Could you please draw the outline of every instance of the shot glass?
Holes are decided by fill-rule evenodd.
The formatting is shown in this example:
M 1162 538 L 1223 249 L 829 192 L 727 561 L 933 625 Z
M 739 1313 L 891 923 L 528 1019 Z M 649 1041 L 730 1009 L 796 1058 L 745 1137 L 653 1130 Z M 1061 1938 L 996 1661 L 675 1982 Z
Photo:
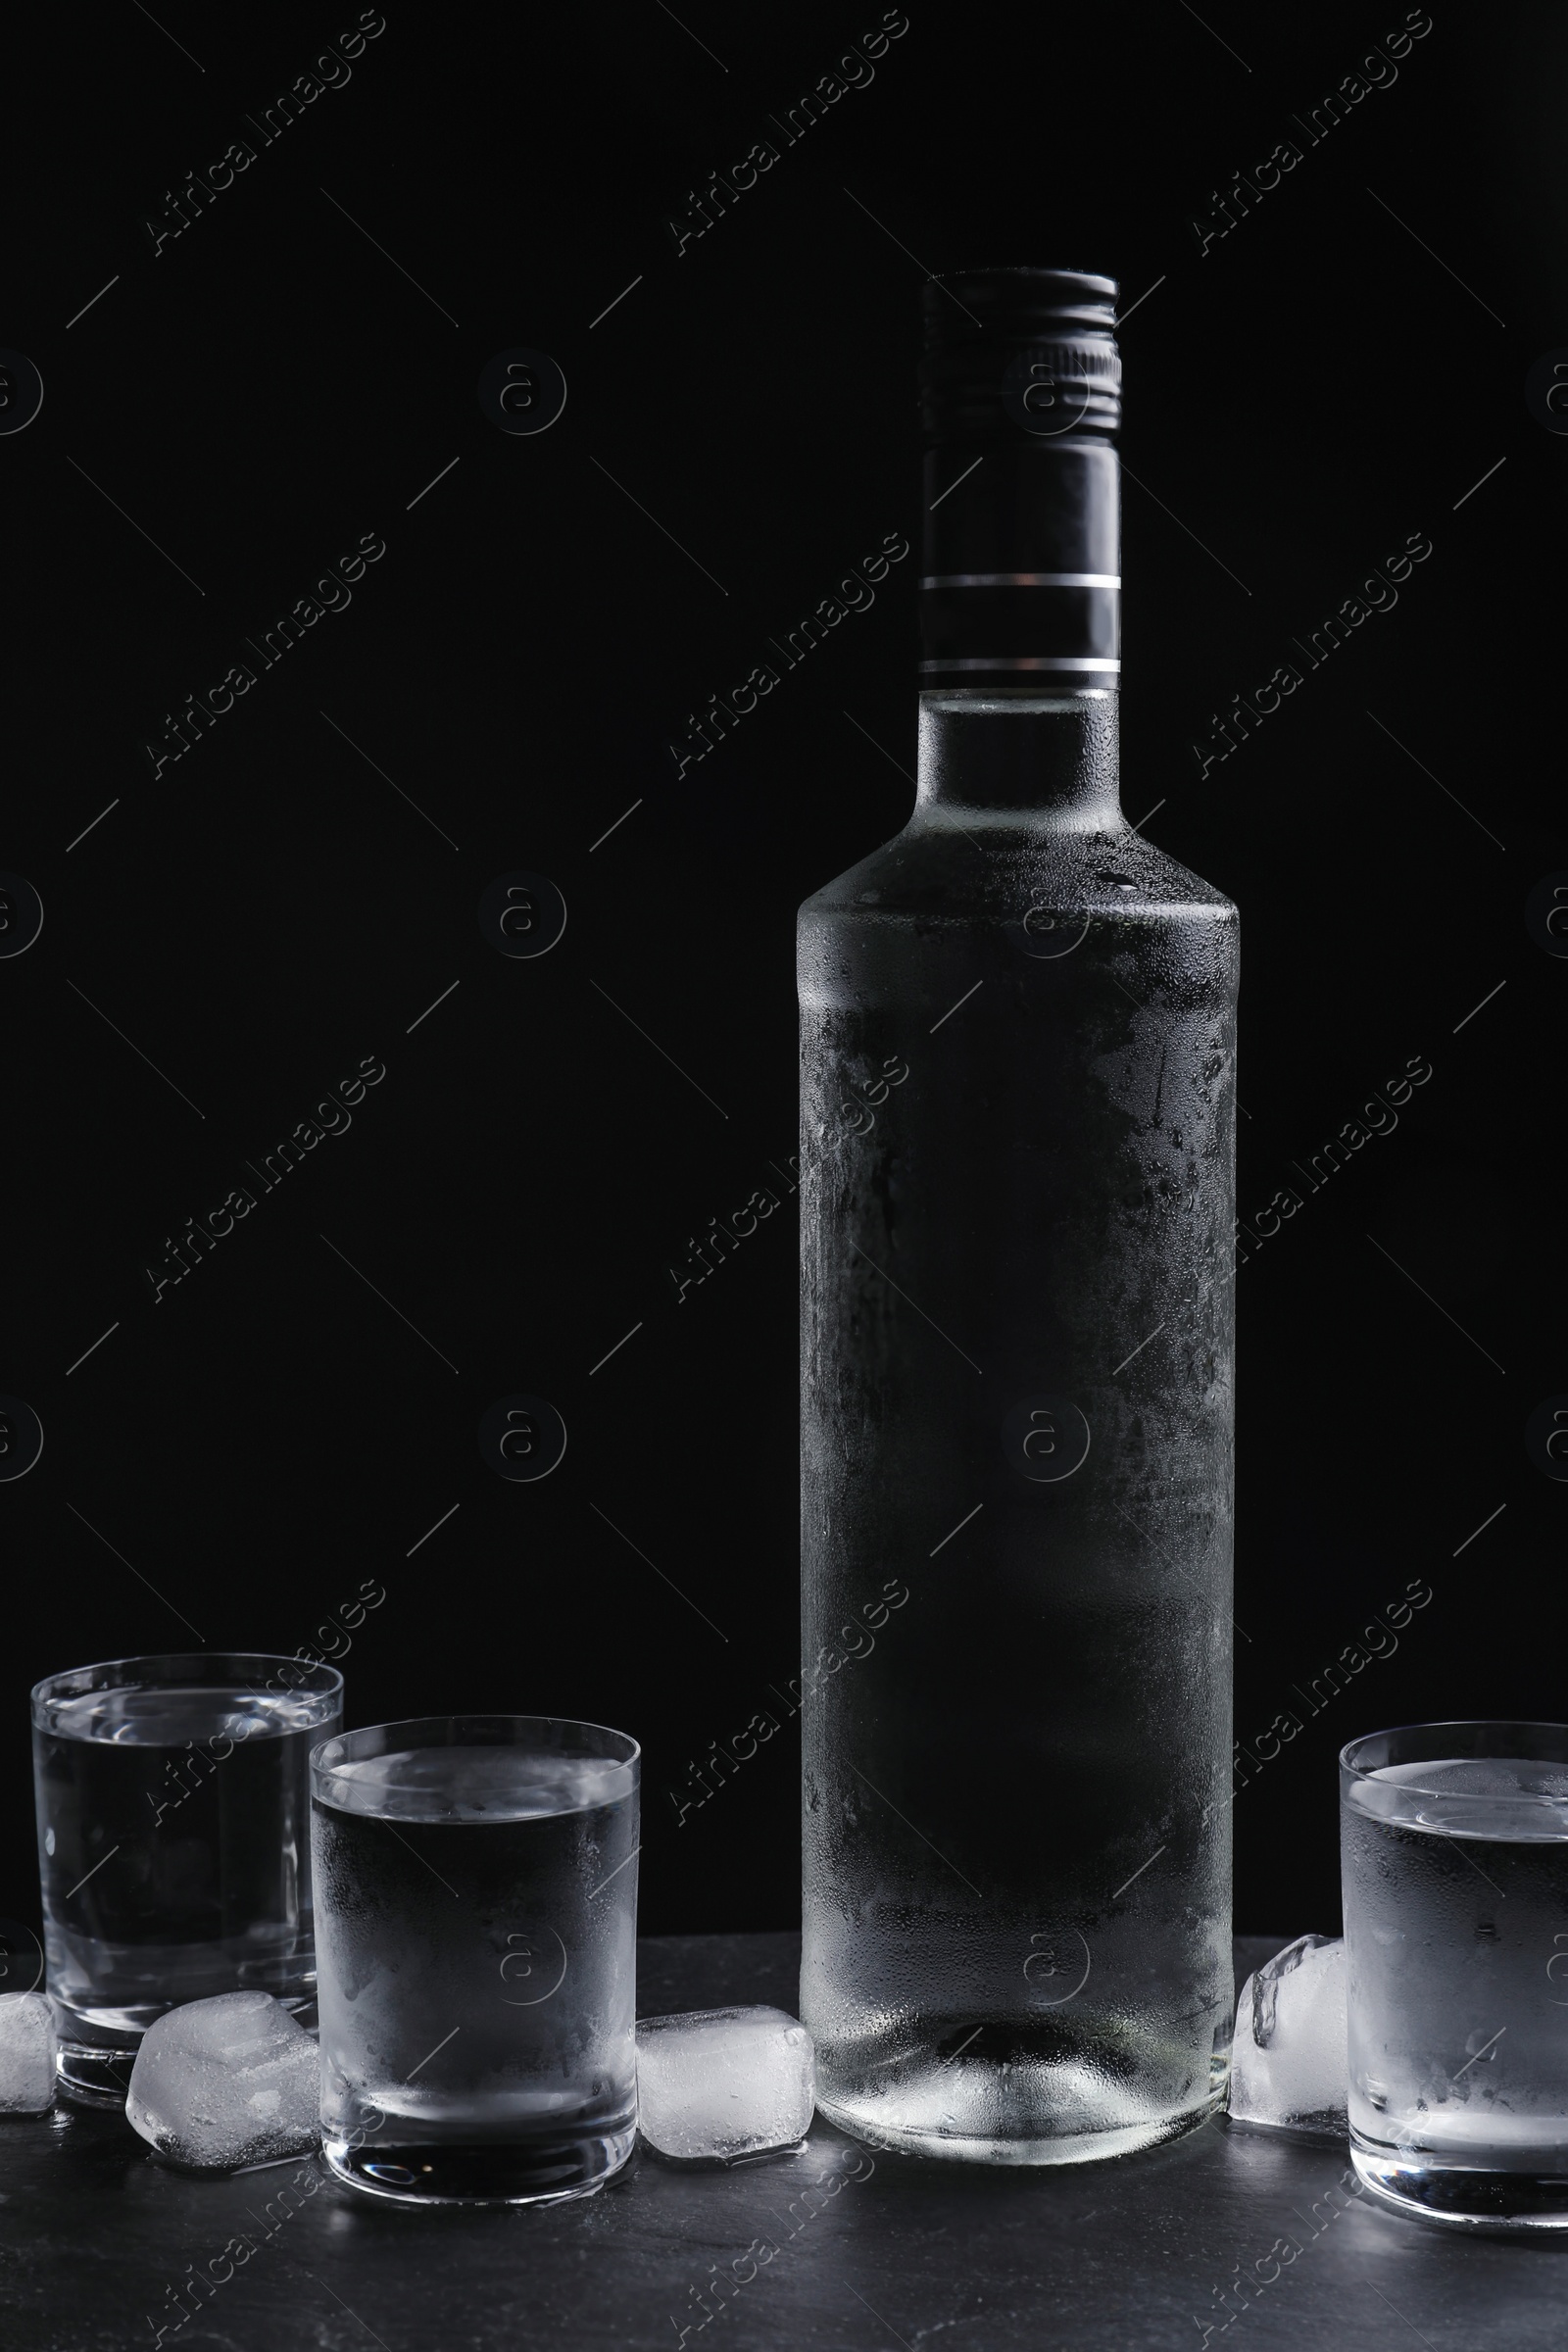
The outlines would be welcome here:
M 1398 2210 L 1476 2230 L 1568 2229 L 1568 1726 L 1486 1721 L 1404 1727 L 1355 1740 L 1341 1754 L 1343 1886 L 1348 1968 L 1348 2111 L 1352 2163 L 1371 2193 Z
M 374 2195 L 420 2204 L 531 2203 L 590 2194 L 625 2165 L 635 2139 L 635 1933 L 640 1750 L 633 1739 L 603 1727 L 553 1718 L 448 1716 L 364 1729 L 318 1745 L 311 1762 L 318 1948 L 323 2157 L 338 2177 Z
M 335 1668 L 263 1654 L 204 1652 L 134 1657 L 68 1671 L 39 1682 L 31 1693 L 35 1791 L 48 1989 L 59 2008 L 61 2080 L 78 2095 L 122 2101 L 141 2034 L 166 2010 L 190 2001 L 237 1990 L 268 1991 L 309 2022 L 316 1990 L 308 1820 L 310 1749 L 341 1723 L 343 1683 Z

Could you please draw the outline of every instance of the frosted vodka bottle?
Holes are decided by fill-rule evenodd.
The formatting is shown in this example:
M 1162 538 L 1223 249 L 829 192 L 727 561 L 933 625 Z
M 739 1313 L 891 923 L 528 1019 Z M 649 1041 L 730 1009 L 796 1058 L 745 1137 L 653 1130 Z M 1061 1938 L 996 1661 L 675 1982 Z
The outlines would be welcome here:
M 1117 797 L 1119 375 L 1111 280 L 1037 270 L 975 272 L 926 288 L 924 555 L 917 804 L 906 830 L 802 907 L 804 2016 L 816 2040 L 822 2111 L 870 2143 L 992 2163 L 1069 2163 L 1148 2146 L 1200 2121 L 1222 2092 L 1231 2014 L 1229 1833 L 1236 908 L 1130 829 Z

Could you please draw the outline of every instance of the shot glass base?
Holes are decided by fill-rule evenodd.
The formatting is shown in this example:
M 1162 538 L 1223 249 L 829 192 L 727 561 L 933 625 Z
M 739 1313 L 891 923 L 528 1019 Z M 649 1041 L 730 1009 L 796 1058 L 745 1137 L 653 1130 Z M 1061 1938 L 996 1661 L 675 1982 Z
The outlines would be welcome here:
M 323 2138 L 322 2156 L 330 2171 L 345 2183 L 365 2193 L 399 2203 L 436 2206 L 536 2204 L 559 2202 L 593 2194 L 625 2167 L 636 2141 L 635 2127 L 590 2135 L 506 2142 L 486 2140 L 368 2144 Z
M 1556 2168 L 1548 2151 L 1540 2170 L 1505 2170 L 1480 2165 L 1460 2167 L 1424 2160 L 1418 2153 L 1369 2147 L 1352 2136 L 1350 2151 L 1355 2172 L 1377 2202 L 1412 2218 L 1473 2232 L 1534 2233 L 1568 2230 L 1568 2157 Z
M 123 2046 L 63 2038 L 57 2044 L 56 2079 L 59 2091 L 74 2101 L 109 2107 L 124 2106 L 137 2046 L 134 2040 Z

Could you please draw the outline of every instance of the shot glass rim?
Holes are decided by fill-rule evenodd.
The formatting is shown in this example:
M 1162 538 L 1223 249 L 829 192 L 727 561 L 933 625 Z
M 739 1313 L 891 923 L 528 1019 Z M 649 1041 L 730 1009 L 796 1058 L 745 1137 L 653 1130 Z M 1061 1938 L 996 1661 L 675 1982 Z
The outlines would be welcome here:
M 209 1667 L 221 1665 L 285 1667 L 304 1679 L 294 1687 L 321 1699 L 335 1699 L 341 1707 L 345 1683 L 340 1670 L 324 1661 L 308 1661 L 278 1653 L 232 1649 L 187 1650 L 138 1653 L 61 1670 L 40 1679 L 29 1691 L 29 1711 L 35 1729 L 53 1730 L 45 1712 L 51 1700 L 69 1694 L 59 1688 L 76 1678 L 101 1676 L 113 1670 L 198 1662 Z M 95 1690 L 143 1688 L 153 1690 L 177 1687 L 178 1677 L 165 1674 L 112 1683 L 84 1683 L 80 1690 L 68 1695 L 88 1695 Z
M 406 1733 L 440 1725 L 474 1724 L 556 1725 L 577 1732 L 597 1732 L 625 1743 L 629 1753 L 605 1759 L 633 1774 L 633 1788 L 640 1788 L 641 1744 L 633 1736 L 604 1724 L 566 1716 L 466 1710 L 356 1727 L 354 1731 L 339 1731 L 312 1747 L 308 1761 L 312 1799 L 329 1802 L 322 1784 L 329 1784 L 339 1763 L 353 1759 L 340 1755 L 328 1763 L 323 1760 L 326 1750 L 377 1733 Z M 411 1743 L 435 1749 L 480 1743 L 456 1741 L 449 1739 Z M 390 1790 L 405 1785 L 383 1784 Z
M 1356 1736 L 1342 1748 L 1338 1758 L 1342 1772 L 1358 1782 L 1371 1781 L 1382 1766 L 1367 1768 L 1357 1761 L 1354 1752 L 1373 1741 L 1391 1740 L 1410 1733 L 1472 1732 L 1483 1730 L 1541 1731 L 1554 1734 L 1563 1750 L 1561 1759 L 1543 1757 L 1539 1761 L 1561 1761 L 1568 1767 L 1568 1724 L 1531 1718 L 1484 1717 L 1443 1719 L 1391 1726 Z M 1449 1789 L 1423 1791 L 1416 1783 L 1399 1784 L 1413 1793 L 1442 1794 L 1445 1799 L 1460 1806 L 1476 1803 L 1497 1803 L 1496 1792 Z M 1477 1749 L 1475 1760 L 1483 1760 L 1488 1751 Z M 1438 1761 L 1436 1753 L 1425 1761 Z

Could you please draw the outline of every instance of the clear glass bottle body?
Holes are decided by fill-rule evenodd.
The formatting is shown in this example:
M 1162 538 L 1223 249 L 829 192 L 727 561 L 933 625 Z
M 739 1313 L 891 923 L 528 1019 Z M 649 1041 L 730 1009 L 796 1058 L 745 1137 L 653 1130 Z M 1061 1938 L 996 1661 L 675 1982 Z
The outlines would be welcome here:
M 1117 801 L 1114 695 L 923 695 L 918 807 L 903 834 L 805 904 L 798 928 L 802 1039 L 804 1949 L 801 2013 L 817 2041 L 819 2106 L 872 2144 L 1004 2164 L 1071 2162 L 1149 2145 L 1202 2118 L 1222 2090 L 1231 2018 L 1229 1837 L 1236 908 L 1128 827 Z

